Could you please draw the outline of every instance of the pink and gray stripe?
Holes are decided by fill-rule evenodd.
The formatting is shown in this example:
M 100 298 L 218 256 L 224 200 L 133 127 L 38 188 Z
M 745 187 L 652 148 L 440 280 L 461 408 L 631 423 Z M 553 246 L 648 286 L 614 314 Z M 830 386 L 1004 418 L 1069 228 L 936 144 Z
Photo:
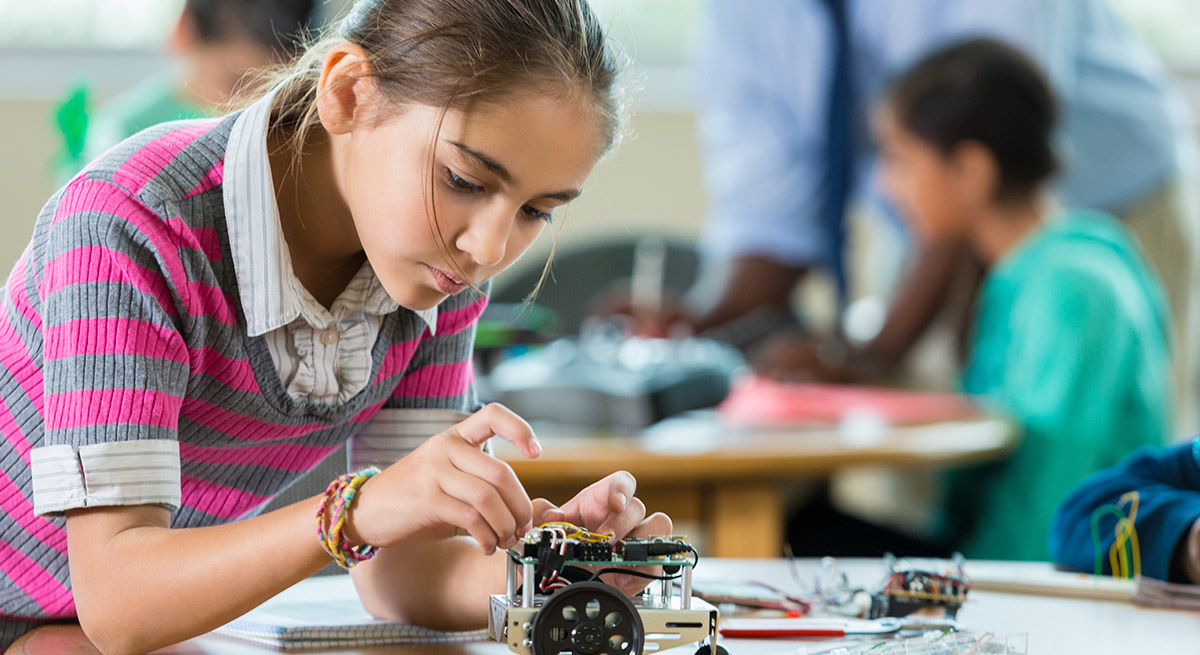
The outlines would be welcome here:
M 247 336 L 231 257 L 222 194 L 222 161 L 236 113 L 223 119 L 165 124 L 143 132 L 113 149 L 51 198 L 37 219 L 32 239 L 0 295 L 0 425 L 6 445 L 0 467 L 0 648 L 39 623 L 74 616 L 62 510 L 103 504 L 158 503 L 171 507 L 173 527 L 202 526 L 247 517 L 351 438 L 382 408 L 464 410 L 474 405 L 470 352 L 475 324 L 487 300 L 469 290 L 442 303 L 434 337 L 419 317 L 403 308 L 386 316 L 373 347 L 370 381 L 364 390 L 339 405 L 299 401 L 285 391 L 263 338 Z

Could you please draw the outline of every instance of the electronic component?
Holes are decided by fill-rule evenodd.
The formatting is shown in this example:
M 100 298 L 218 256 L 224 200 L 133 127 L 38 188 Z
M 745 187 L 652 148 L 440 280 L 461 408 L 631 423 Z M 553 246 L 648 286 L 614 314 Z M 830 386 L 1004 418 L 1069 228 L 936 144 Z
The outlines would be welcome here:
M 947 617 L 954 618 L 958 610 L 965 601 L 971 584 L 963 569 L 963 556 L 957 553 L 951 562 L 941 560 L 924 565 L 898 560 L 889 554 L 886 559 L 889 571 L 881 590 L 871 596 L 870 619 L 887 616 L 900 617 L 906 616 L 918 610 L 929 608 L 941 608 Z
M 699 558 L 694 548 L 683 538 L 628 538 L 611 543 L 611 535 L 593 533 L 568 523 L 548 523 L 532 530 L 509 552 L 506 594 L 492 596 L 489 623 L 490 635 L 519 655 L 640 655 L 692 643 L 702 643 L 697 655 L 728 655 L 716 642 L 717 608 L 691 594 L 691 573 Z M 617 588 L 601 581 L 602 574 L 623 573 L 656 581 L 632 600 Z M 651 572 L 653 567 L 662 567 L 662 574 Z

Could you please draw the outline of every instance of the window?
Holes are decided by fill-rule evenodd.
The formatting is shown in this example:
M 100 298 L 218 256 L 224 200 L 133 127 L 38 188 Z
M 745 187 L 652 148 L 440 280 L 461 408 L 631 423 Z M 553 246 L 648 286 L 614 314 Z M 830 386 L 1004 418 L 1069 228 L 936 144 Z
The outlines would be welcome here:
M 690 63 L 693 44 L 704 10 L 704 3 L 697 0 L 591 0 L 591 4 L 614 40 L 620 43 L 634 62 L 635 71 L 641 78 L 636 99 L 639 110 L 660 110 L 673 111 L 690 109 L 693 96 Z
M 0 0 L 0 100 L 25 100 L 58 101 L 81 81 L 86 82 L 96 97 L 102 98 L 128 88 L 150 75 L 164 71 L 171 65 L 165 47 L 168 35 L 180 15 L 185 0 Z M 322 0 L 318 5 L 321 16 L 335 16 L 346 8 L 351 0 Z
M 45 48 L 148 50 L 157 49 L 179 15 L 183 0 L 36 0 L 0 0 L 0 45 Z
M 591 0 L 591 4 L 605 25 L 609 28 L 611 36 L 625 47 L 629 54 L 641 64 L 648 67 L 676 66 L 686 63 L 690 49 L 703 9 L 703 3 L 696 0 Z
M 1171 68 L 1177 71 L 1190 73 L 1192 77 L 1200 73 L 1200 39 L 1196 39 L 1196 29 L 1200 22 L 1200 4 L 1194 0 L 1112 0 L 1114 7 Z

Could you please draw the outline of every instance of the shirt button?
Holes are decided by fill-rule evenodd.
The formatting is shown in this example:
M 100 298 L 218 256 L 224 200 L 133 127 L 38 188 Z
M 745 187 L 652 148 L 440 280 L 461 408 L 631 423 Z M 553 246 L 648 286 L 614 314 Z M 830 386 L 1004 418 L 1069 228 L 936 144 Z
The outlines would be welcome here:
M 336 329 L 330 328 L 321 332 L 320 337 L 321 342 L 327 345 L 333 345 L 339 340 L 339 334 Z

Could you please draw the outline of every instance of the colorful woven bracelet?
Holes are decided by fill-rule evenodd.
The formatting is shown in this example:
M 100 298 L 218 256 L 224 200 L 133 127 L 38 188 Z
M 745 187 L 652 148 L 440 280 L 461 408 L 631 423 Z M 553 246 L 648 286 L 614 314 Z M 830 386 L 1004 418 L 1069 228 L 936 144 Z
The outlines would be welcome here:
M 333 481 L 322 496 L 321 504 L 316 516 L 318 537 L 324 550 L 343 568 L 350 569 L 360 562 L 370 559 L 378 551 L 377 547 L 365 544 L 355 546 L 350 543 L 343 533 L 347 516 L 358 490 L 367 479 L 381 471 L 375 466 L 360 471 L 342 475 Z M 331 516 L 329 513 L 331 500 L 333 503 Z

